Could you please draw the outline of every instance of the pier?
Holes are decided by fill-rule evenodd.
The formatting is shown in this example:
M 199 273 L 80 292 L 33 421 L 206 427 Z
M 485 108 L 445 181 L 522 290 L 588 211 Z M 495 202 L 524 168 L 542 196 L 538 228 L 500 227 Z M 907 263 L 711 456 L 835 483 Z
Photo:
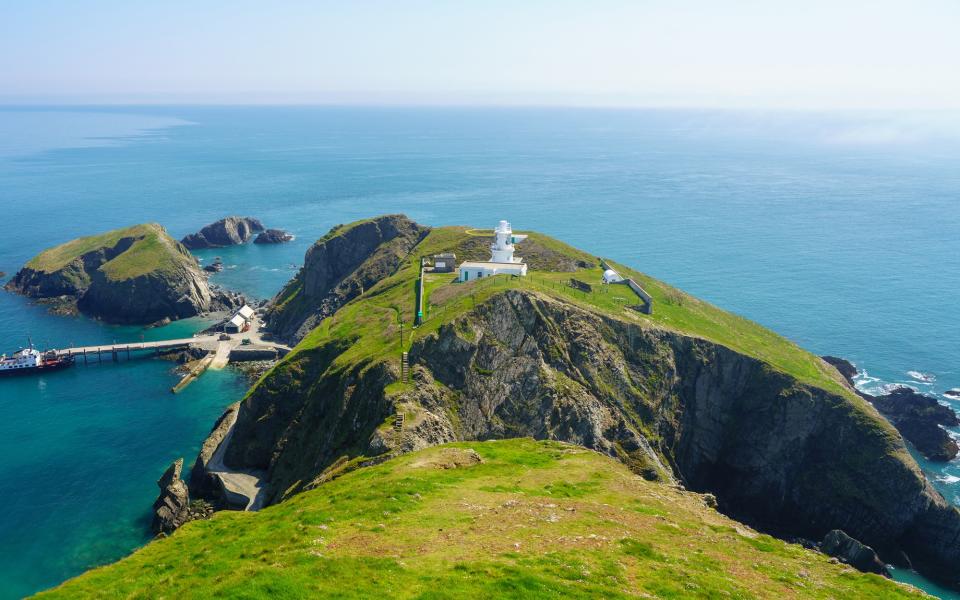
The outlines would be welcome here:
M 239 334 L 233 334 L 224 340 L 221 333 L 182 338 L 133 343 L 124 343 L 90 346 L 82 346 L 48 350 L 59 356 L 72 356 L 76 362 L 82 357 L 83 363 L 88 364 L 92 361 L 101 362 L 105 360 L 119 361 L 121 357 L 129 359 L 139 356 L 159 356 L 163 351 L 182 349 L 199 349 L 206 352 L 205 356 L 188 364 L 190 371 L 170 390 L 176 394 L 194 381 L 207 369 L 222 369 L 231 361 L 275 359 L 284 356 L 291 349 L 287 346 L 264 338 L 259 328 L 259 322 L 252 320 L 250 329 Z
M 219 342 L 219 334 L 176 339 L 145 342 L 123 343 L 109 345 L 85 346 L 50 350 L 60 356 L 68 355 L 77 358 L 83 357 L 84 363 L 93 358 L 103 360 L 104 354 L 116 361 L 121 354 L 128 358 L 135 352 L 140 353 L 146 351 L 151 351 L 158 355 L 161 351 L 195 346 L 210 350 L 215 350 Z

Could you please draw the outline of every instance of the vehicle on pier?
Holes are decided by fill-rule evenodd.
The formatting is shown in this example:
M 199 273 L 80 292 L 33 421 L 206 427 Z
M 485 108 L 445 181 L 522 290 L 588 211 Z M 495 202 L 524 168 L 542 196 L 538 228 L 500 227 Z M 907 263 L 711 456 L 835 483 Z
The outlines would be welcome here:
M 73 365 L 75 358 L 71 355 L 61 355 L 53 351 L 41 352 L 35 349 L 31 343 L 27 348 L 20 349 L 11 356 L 0 355 L 0 376 L 40 373 L 57 370 Z

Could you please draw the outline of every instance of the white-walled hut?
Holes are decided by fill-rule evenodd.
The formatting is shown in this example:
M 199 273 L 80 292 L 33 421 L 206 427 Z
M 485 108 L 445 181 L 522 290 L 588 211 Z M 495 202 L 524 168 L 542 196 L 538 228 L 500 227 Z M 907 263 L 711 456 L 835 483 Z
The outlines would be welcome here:
M 240 333 L 246 328 L 247 322 L 240 314 L 236 314 L 225 324 L 224 329 L 227 333 Z
M 255 311 L 247 305 L 243 305 L 237 312 L 224 326 L 224 330 L 228 333 L 238 333 L 246 330 L 251 322 L 253 321 L 255 315 Z

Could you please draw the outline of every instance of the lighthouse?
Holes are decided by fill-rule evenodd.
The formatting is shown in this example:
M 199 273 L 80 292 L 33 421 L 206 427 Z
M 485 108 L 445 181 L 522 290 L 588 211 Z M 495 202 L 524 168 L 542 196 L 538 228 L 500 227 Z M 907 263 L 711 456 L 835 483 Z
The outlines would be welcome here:
M 494 240 L 491 244 L 491 259 L 485 262 L 473 261 L 466 261 L 459 266 L 459 281 L 464 282 L 500 274 L 508 274 L 518 276 L 525 276 L 527 272 L 527 266 L 520 257 L 514 257 L 515 244 L 524 240 L 528 236 L 514 234 L 510 223 L 502 219 L 494 230 Z
M 511 225 L 507 220 L 501 220 L 494 232 L 495 241 L 491 245 L 491 258 L 490 262 L 497 263 L 506 263 L 510 264 L 522 261 L 514 258 L 514 238 Z

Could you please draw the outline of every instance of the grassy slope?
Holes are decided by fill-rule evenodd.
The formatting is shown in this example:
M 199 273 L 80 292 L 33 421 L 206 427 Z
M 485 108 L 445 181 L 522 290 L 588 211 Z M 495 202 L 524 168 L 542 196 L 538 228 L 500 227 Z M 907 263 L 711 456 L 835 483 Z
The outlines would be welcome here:
M 123 238 L 136 238 L 134 244 L 124 252 L 102 266 L 101 270 L 112 280 L 124 280 L 155 271 L 171 271 L 190 258 L 177 249 L 177 242 L 171 238 L 159 224 L 142 224 L 119 229 L 97 235 L 79 238 L 42 252 L 27 263 L 27 267 L 37 271 L 51 273 L 63 268 L 81 256 L 101 248 L 112 248 Z
M 711 340 L 744 354 L 758 358 L 804 382 L 859 400 L 843 386 L 837 373 L 815 356 L 762 326 L 690 296 L 664 283 L 624 267 L 619 267 L 642 284 L 655 300 L 653 315 L 643 315 L 625 306 L 636 302 L 628 287 L 596 285 L 593 294 L 582 294 L 563 284 L 572 276 L 590 283 L 599 283 L 602 272 L 598 265 L 575 273 L 531 269 L 528 278 L 500 277 L 453 285 L 454 275 L 429 275 L 426 282 L 428 312 L 426 322 L 412 334 L 419 337 L 436 330 L 441 324 L 465 312 L 491 295 L 509 288 L 522 288 L 560 298 L 590 310 Z M 356 339 L 357 343 L 339 359 L 344 364 L 395 356 L 399 349 L 398 314 L 405 324 L 405 346 L 409 345 L 414 306 L 413 292 L 418 270 L 418 256 L 462 249 L 472 236 L 462 227 L 435 228 L 397 272 L 342 309 L 310 334 L 298 345 L 297 351 L 310 350 L 332 339 Z M 529 236 L 539 247 L 596 265 L 596 258 L 546 236 L 534 233 Z M 517 253 L 522 255 L 524 246 L 521 242 Z M 466 257 L 458 252 L 458 260 Z
M 91 571 L 42 596 L 47 597 L 166 598 L 237 598 L 396 597 L 437 598 L 504 597 L 812 598 L 923 597 L 921 593 L 876 576 L 857 573 L 847 566 L 830 564 L 826 557 L 754 532 L 707 508 L 699 496 L 640 479 L 618 462 L 590 451 L 557 443 L 513 440 L 454 444 L 402 456 L 381 465 L 355 471 L 259 513 L 219 512 L 210 520 L 189 523 L 171 537 L 154 542 L 119 563 Z M 464 447 L 481 454 L 483 464 L 442 469 Z

